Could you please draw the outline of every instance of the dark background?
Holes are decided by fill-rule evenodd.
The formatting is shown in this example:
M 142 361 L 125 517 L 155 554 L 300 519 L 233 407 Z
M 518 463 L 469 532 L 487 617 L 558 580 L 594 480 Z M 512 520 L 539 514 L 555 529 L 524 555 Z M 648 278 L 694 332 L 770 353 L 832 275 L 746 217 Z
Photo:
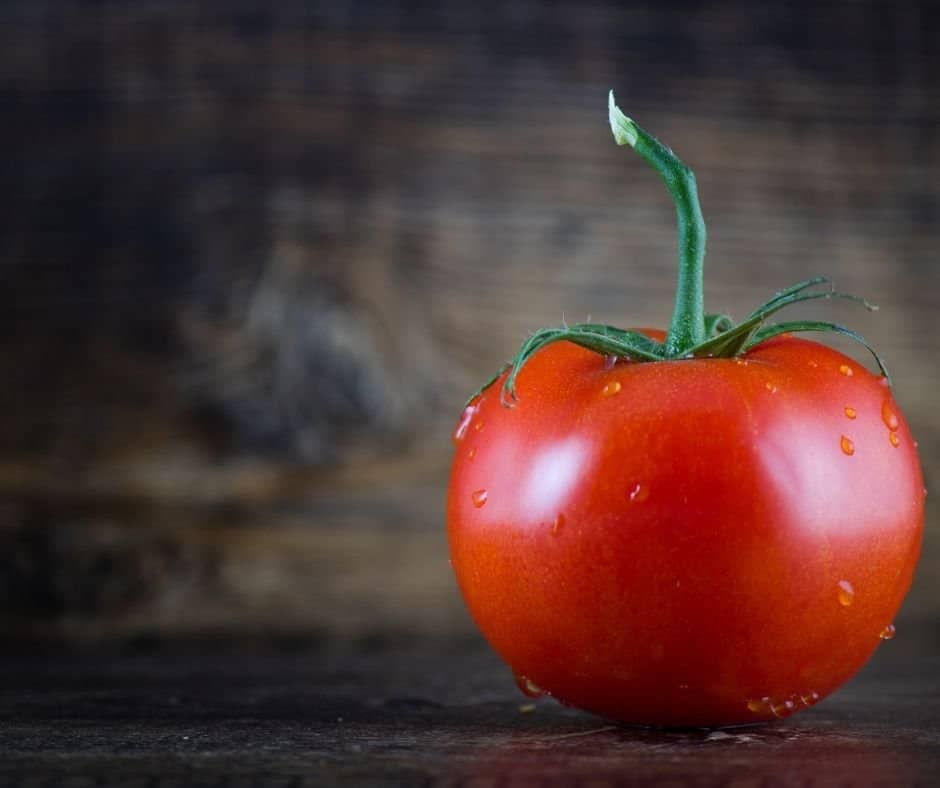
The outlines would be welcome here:
M 7 649 L 112 643 L 353 644 L 474 638 L 447 566 L 443 508 L 452 426 L 464 400 L 537 327 L 585 317 L 621 325 L 664 325 L 671 313 L 675 219 L 663 186 L 637 157 L 613 145 L 606 119 L 606 91 L 613 87 L 624 110 L 675 148 L 696 171 L 709 231 L 707 296 L 711 309 L 743 316 L 773 291 L 819 273 L 882 305 L 874 315 L 846 304 L 825 304 L 828 314 L 867 335 L 890 364 L 899 400 L 918 438 L 928 489 L 940 468 L 936 315 L 940 300 L 940 87 L 937 4 L 863 2 L 764 4 L 741 0 L 701 3 L 232 2 L 5 0 L 0 13 L 0 634 Z M 930 498 L 924 559 L 891 648 L 937 648 L 940 538 Z

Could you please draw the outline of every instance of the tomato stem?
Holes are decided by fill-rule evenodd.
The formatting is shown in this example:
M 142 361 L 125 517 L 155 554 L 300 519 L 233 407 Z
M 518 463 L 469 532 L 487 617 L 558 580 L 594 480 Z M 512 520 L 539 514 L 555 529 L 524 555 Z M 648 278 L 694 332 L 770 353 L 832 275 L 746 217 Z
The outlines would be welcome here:
M 502 378 L 500 400 L 509 408 L 517 400 L 516 383 L 519 373 L 533 355 L 547 345 L 561 341 L 570 342 L 607 357 L 627 359 L 634 363 L 670 361 L 694 358 L 730 358 L 746 354 L 752 348 L 782 333 L 813 332 L 837 333 L 854 339 L 872 353 L 882 374 L 889 380 L 884 363 L 865 338 L 846 327 L 825 321 L 802 320 L 766 325 L 768 319 L 789 306 L 816 299 L 845 299 L 856 302 L 870 310 L 878 308 L 863 299 L 836 290 L 827 277 L 814 277 L 780 291 L 736 325 L 728 315 L 704 313 L 703 276 L 706 230 L 698 199 L 694 174 L 673 152 L 624 115 L 616 105 L 611 90 L 608 109 L 611 128 L 617 145 L 629 145 L 661 175 L 676 207 L 678 239 L 678 278 L 674 311 L 665 341 L 661 343 L 642 333 L 606 325 L 587 323 L 540 329 L 531 335 L 512 359 L 476 393 L 474 397 Z
M 614 138 L 618 145 L 630 145 L 662 178 L 676 207 L 678 244 L 678 275 L 674 309 L 665 344 L 667 356 L 681 357 L 706 339 L 703 287 L 703 270 L 706 241 L 706 229 L 699 203 L 694 173 L 671 150 L 645 131 L 623 113 L 615 104 L 613 91 L 609 93 L 609 119 Z

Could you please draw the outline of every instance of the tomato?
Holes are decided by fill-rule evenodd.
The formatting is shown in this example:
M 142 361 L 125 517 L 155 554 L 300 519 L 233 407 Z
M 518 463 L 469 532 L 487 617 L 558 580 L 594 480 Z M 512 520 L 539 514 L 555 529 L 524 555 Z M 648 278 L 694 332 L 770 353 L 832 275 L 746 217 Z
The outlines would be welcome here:
M 495 386 L 469 405 L 458 427 L 447 510 L 452 561 L 461 592 L 482 633 L 532 692 L 535 685 L 566 703 L 630 723 L 691 726 L 734 725 L 786 716 L 828 695 L 857 671 L 891 629 L 919 555 L 923 516 L 923 482 L 912 437 L 885 381 L 831 348 L 794 337 L 778 337 L 737 358 L 612 364 L 601 355 L 562 341 L 534 355 L 518 377 L 518 405 L 505 409 Z
M 821 286 L 829 281 L 815 277 L 778 293 L 741 322 L 704 312 L 702 290 L 705 231 L 691 169 L 617 109 L 610 94 L 610 121 L 617 143 L 630 145 L 660 173 L 676 204 L 679 236 L 679 275 L 675 310 L 668 331 L 628 331 L 591 323 L 538 330 L 509 365 L 468 404 L 454 432 L 456 448 L 448 490 L 447 521 L 452 562 L 461 594 L 481 631 L 515 673 L 520 687 L 611 718 L 635 724 L 710 727 L 752 723 L 784 717 L 817 703 L 851 677 L 894 630 L 892 622 L 912 581 L 922 538 L 925 491 L 915 443 L 893 395 L 883 363 L 863 338 L 843 326 L 813 319 L 770 324 L 767 319 L 795 302 L 842 297 L 868 303 Z M 793 336 L 806 331 L 848 334 L 874 353 L 881 375 L 825 345 Z

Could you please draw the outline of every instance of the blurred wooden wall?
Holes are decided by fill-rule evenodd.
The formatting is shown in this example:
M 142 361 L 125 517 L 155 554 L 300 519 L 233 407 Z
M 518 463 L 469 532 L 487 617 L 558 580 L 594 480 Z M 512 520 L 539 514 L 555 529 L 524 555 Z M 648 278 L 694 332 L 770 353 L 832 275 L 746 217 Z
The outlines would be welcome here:
M 663 325 L 671 307 L 675 251 L 672 207 L 653 173 L 609 138 L 605 93 L 614 87 L 621 105 L 695 167 L 709 230 L 707 294 L 711 308 L 741 316 L 774 290 L 821 272 L 882 305 L 875 315 L 836 304 L 830 313 L 868 335 L 891 364 L 899 397 L 918 436 L 929 486 L 940 468 L 939 341 L 932 329 L 940 301 L 940 78 L 937 53 L 940 13 L 932 3 L 827 2 L 806 4 L 553 2 L 443 3 L 156 0 L 144 3 L 7 0 L 0 15 L 2 345 L 0 366 L 0 629 L 6 642 L 182 637 L 251 637 L 314 640 L 465 636 L 472 631 L 449 576 L 442 517 L 451 425 L 465 397 L 537 327 L 586 317 L 626 325 Z M 931 506 L 925 561 L 899 627 L 937 639 L 940 538 Z

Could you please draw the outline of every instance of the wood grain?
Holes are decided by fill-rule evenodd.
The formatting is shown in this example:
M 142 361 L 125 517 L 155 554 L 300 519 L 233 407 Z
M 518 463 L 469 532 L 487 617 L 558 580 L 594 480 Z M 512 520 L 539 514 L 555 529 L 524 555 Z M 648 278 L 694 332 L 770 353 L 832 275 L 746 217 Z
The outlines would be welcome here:
M 825 701 L 784 721 L 723 731 L 654 729 L 618 726 L 545 697 L 534 701 L 520 695 L 508 670 L 479 643 L 459 647 L 412 643 L 406 648 L 376 648 L 295 654 L 249 653 L 53 656 L 0 660 L 4 756 L 0 763 L 0 786 L 39 785 L 57 788 L 98 784 L 200 788 L 284 788 L 415 786 L 459 788 L 540 786 L 544 788 L 688 788 L 839 785 L 854 788 L 932 785 L 940 765 L 937 658 L 924 653 L 915 658 L 886 650 L 853 681 Z

